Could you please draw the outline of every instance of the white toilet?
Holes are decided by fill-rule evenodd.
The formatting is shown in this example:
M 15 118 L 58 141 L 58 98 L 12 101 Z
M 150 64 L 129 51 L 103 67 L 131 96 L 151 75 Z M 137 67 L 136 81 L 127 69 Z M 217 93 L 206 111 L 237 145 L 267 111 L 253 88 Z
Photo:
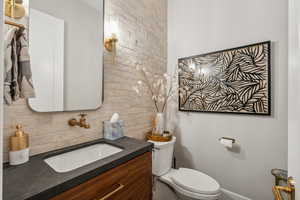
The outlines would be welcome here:
M 207 175 L 196 170 L 184 168 L 176 169 L 171 168 L 172 164 L 173 154 L 176 139 L 174 136 L 171 142 L 158 142 L 148 141 L 154 144 L 153 161 L 153 175 L 158 176 L 160 181 L 165 183 L 175 191 L 177 197 L 181 200 L 218 200 L 221 194 L 220 186 L 217 181 Z

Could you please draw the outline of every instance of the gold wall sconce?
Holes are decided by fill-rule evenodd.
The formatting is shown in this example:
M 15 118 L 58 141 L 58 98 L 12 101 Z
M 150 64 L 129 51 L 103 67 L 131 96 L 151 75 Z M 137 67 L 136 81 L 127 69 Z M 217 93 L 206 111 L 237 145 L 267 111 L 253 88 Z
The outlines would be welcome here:
M 107 51 L 111 52 L 115 52 L 116 50 L 116 45 L 118 41 L 117 37 L 115 33 L 113 33 L 111 37 L 105 39 L 105 43 L 104 45 Z
M 23 0 L 5 0 L 5 16 L 16 19 L 20 19 L 24 17 L 26 13 L 26 11 L 23 5 L 22 6 Z
M 117 48 L 117 42 L 119 41 L 118 37 L 119 29 L 117 24 L 116 21 L 112 21 L 111 19 L 110 23 L 107 23 L 106 26 L 106 37 L 104 41 L 104 46 L 107 51 L 111 53 L 112 53 L 113 59 L 114 64 L 115 62 L 115 60 Z

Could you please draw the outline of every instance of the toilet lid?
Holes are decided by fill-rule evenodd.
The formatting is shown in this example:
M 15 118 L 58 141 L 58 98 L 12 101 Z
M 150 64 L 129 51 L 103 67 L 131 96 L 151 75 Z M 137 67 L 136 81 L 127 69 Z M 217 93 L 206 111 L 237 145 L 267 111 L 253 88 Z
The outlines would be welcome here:
M 177 172 L 173 174 L 171 178 L 174 183 L 182 188 L 191 192 L 193 192 L 203 194 L 209 194 L 207 195 L 215 194 L 219 193 L 220 189 L 220 186 L 217 181 L 205 174 L 195 170 L 184 168 L 180 168 Z

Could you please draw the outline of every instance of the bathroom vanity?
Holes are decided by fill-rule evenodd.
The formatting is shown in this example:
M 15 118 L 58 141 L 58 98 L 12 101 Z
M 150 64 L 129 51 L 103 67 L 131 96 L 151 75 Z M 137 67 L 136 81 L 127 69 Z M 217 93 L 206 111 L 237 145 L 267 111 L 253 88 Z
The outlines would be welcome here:
M 89 200 L 103 200 L 107 199 L 122 200 L 128 199 L 129 200 L 144 200 L 151 199 L 151 161 L 151 154 L 152 153 L 148 152 L 126 163 L 108 171 L 107 172 L 92 179 L 82 184 L 59 195 L 50 200 L 65 200 L 69 199 L 76 200 L 80 200 L 84 199 Z
M 103 139 L 66 148 L 59 150 L 46 153 L 31 157 L 28 163 L 18 166 L 4 166 L 4 195 L 3 200 L 120 200 L 148 200 L 152 199 L 152 144 L 126 137 L 114 141 L 110 141 Z M 61 173 L 57 172 L 47 164 L 45 160 L 49 158 L 64 154 L 91 146 L 99 145 L 100 144 L 106 144 L 120 148 L 123 150 L 115 154 L 78 168 L 67 172 Z

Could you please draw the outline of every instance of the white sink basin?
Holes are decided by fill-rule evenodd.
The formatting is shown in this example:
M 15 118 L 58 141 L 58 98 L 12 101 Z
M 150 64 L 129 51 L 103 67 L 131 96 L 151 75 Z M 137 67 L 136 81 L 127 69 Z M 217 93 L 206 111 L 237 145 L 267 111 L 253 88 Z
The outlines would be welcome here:
M 122 151 L 124 151 L 122 149 L 108 144 L 100 143 L 101 144 L 97 144 L 82 148 L 69 152 L 61 154 L 48 158 L 44 160 L 49 166 L 57 172 L 62 173 L 71 171 L 89 164 L 99 160 L 113 155 Z

